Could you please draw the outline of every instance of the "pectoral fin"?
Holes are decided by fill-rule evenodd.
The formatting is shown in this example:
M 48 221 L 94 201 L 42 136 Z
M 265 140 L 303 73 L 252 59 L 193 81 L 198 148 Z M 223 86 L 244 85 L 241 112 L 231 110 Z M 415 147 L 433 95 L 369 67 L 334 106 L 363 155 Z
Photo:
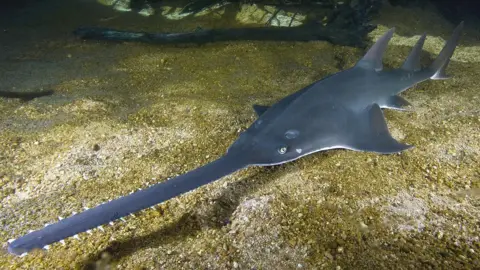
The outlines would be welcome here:
M 267 106 L 261 105 L 255 105 L 257 104 L 253 105 L 253 108 L 257 115 L 258 116 L 260 116 L 271 107 Z
M 385 119 L 379 105 L 377 104 L 373 104 L 365 109 L 364 111 L 352 118 L 349 128 L 349 133 L 348 140 L 345 144 L 345 148 L 360 151 L 365 151 L 381 153 L 385 154 L 401 152 L 412 147 L 412 146 L 400 143 L 390 135 Z

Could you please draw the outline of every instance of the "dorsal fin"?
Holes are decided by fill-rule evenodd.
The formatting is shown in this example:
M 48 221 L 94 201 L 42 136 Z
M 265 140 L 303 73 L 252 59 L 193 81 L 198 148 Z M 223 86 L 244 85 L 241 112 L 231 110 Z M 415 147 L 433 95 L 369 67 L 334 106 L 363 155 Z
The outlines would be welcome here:
M 419 39 L 416 43 L 412 50 L 403 64 L 401 68 L 404 70 L 409 71 L 417 71 L 421 69 L 420 63 L 420 59 L 421 53 L 426 37 L 426 33 L 424 33 Z
M 382 61 L 383 55 L 387 47 L 388 43 L 392 37 L 395 30 L 395 28 L 392 28 L 386 32 L 383 36 L 379 38 L 375 44 L 371 47 L 360 61 L 355 65 L 366 69 L 373 69 L 376 71 L 382 71 L 383 67 Z

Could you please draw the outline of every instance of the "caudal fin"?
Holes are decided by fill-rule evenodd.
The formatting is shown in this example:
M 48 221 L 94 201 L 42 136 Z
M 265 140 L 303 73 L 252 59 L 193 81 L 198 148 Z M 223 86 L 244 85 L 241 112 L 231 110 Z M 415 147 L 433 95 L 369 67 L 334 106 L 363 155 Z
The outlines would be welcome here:
M 448 77 L 445 72 L 446 69 L 450 61 L 451 56 L 452 56 L 460 38 L 463 28 L 464 24 L 463 20 L 455 29 L 450 39 L 446 43 L 441 51 L 433 63 L 429 67 L 434 73 L 430 78 L 434 80 L 447 79 Z

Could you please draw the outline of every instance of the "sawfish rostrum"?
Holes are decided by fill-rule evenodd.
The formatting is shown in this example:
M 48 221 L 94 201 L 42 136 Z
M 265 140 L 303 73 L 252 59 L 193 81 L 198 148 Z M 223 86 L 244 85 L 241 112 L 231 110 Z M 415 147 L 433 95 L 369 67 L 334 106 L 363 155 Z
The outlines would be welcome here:
M 230 146 L 225 155 L 210 163 L 187 173 L 154 185 L 126 196 L 107 202 L 31 232 L 15 240 L 9 240 L 8 251 L 19 256 L 35 248 L 48 249 L 48 245 L 90 230 L 115 221 L 135 212 L 148 208 L 223 177 L 248 166 L 267 166 L 285 163 L 315 152 L 337 148 L 374 152 L 385 154 L 401 152 L 411 147 L 396 140 L 389 133 L 381 108 L 403 110 L 410 103 L 397 95 L 416 84 L 429 79 L 446 79 L 445 70 L 456 47 L 462 31 L 463 22 L 455 30 L 434 62 L 428 67 L 420 68 L 420 55 L 425 38 L 423 34 L 401 67 L 393 70 L 383 70 L 382 57 L 389 41 L 393 35 L 394 29 L 389 30 L 372 46 L 361 60 L 351 68 L 322 79 L 282 99 L 270 107 L 257 105 L 253 107 L 259 118 Z

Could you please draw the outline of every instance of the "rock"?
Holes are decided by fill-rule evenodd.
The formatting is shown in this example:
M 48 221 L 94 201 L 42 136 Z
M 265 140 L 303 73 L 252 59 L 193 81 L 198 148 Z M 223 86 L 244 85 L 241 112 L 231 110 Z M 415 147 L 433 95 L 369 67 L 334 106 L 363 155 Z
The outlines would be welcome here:
M 290 12 L 286 12 L 282 10 L 278 11 L 278 8 L 274 6 L 267 6 L 263 9 L 255 4 L 243 4 L 239 13 L 237 13 L 236 18 L 237 21 L 244 24 L 268 24 L 272 26 L 297 26 L 302 25 L 307 16 L 300 14 L 294 14 Z M 275 18 L 272 19 L 274 14 L 276 13 Z

